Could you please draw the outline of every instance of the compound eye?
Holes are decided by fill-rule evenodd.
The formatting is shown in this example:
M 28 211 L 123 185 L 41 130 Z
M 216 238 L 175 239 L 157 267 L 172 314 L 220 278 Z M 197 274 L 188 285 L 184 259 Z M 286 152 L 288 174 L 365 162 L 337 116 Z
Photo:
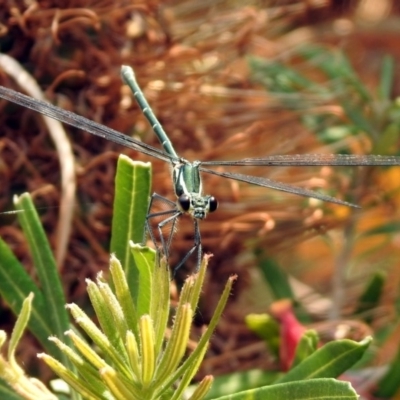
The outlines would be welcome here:
M 179 204 L 183 211 L 188 212 L 190 208 L 190 198 L 188 195 L 184 194 L 182 194 L 178 199 Z
M 217 209 L 218 205 L 218 202 L 216 198 L 212 196 L 211 196 L 209 200 L 209 212 L 213 212 Z

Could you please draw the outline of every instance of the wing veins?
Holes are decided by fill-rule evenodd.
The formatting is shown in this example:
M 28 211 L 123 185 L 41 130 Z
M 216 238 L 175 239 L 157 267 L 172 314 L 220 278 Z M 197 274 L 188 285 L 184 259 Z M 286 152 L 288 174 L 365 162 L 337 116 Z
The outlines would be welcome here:
M 2 86 L 0 86 L 0 97 L 49 117 L 57 120 L 102 138 L 106 139 L 123 146 L 127 147 L 168 162 L 177 160 L 163 151 L 145 143 L 141 142 L 104 125 L 100 124 L 74 113 L 53 105 L 42 100 L 36 99 Z
M 309 198 L 313 198 L 333 203 L 352 207 L 356 208 L 360 208 L 360 206 L 326 195 L 310 190 L 306 189 L 293 185 L 287 184 L 269 179 L 267 178 L 228 172 L 218 172 L 213 170 L 207 169 L 201 167 L 200 171 L 227 178 L 244 182 L 258 186 L 269 188 L 293 194 L 298 195 Z
M 400 156 L 380 155 L 359 155 L 337 154 L 297 154 L 295 155 L 274 155 L 257 158 L 247 158 L 239 160 L 229 161 L 205 161 L 201 163 L 202 165 L 213 166 L 383 166 L 400 165 Z

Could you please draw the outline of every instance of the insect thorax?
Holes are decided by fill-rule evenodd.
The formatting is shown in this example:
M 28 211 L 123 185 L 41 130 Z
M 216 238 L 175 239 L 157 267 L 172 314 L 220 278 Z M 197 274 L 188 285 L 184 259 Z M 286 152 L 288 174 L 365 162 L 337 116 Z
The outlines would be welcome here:
M 187 164 L 181 163 L 174 165 L 172 175 L 173 173 L 173 177 L 174 187 L 175 193 L 178 198 L 183 194 L 189 194 L 196 193 L 201 196 L 202 192 L 202 185 L 198 166 L 197 164 L 187 163 Z

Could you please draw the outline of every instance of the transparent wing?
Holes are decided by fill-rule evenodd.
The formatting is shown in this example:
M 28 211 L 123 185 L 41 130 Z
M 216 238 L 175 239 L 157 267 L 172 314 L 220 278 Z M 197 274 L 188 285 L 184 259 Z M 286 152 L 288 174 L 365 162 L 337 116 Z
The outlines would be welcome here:
M 357 208 L 361 208 L 354 204 L 331 197 L 317 192 L 292 185 L 286 184 L 279 182 L 266 178 L 236 173 L 223 172 L 219 172 L 212 170 L 206 169 L 201 167 L 200 170 L 204 172 L 234 180 L 240 181 L 259 186 L 274 189 L 281 191 L 298 195 L 305 197 L 318 199 L 320 200 L 338 204 Z
M 60 108 L 51 104 L 25 95 L 8 88 L 0 86 L 0 97 L 12 102 L 28 108 L 49 117 L 60 121 L 92 134 L 119 144 L 165 161 L 177 160 L 177 159 L 154 147 L 134 139 L 117 131 L 66 110 Z
M 214 166 L 369 166 L 400 165 L 400 156 L 370 155 L 358 155 L 336 154 L 302 154 L 300 155 L 274 155 L 258 158 L 246 158 L 241 160 L 227 161 L 209 161 L 201 162 L 201 165 Z

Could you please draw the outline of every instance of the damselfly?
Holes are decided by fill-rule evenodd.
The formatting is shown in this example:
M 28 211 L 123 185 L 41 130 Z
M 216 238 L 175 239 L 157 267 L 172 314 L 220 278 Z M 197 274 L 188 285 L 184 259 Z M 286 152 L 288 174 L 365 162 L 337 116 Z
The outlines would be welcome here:
M 164 198 L 156 193 L 152 195 L 148 212 L 146 226 L 151 238 L 159 250 L 168 258 L 173 235 L 177 220 L 183 213 L 191 216 L 194 224 L 194 244 L 175 268 L 175 271 L 182 266 L 193 253 L 197 252 L 197 265 L 199 265 L 202 252 L 201 235 L 198 222 L 217 209 L 217 200 L 211 195 L 203 195 L 200 171 L 231 179 L 307 197 L 353 207 L 359 206 L 330 196 L 310 190 L 261 177 L 213 170 L 206 167 L 223 166 L 227 167 L 232 166 L 365 166 L 400 165 L 400 157 L 396 156 L 364 155 L 347 155 L 339 154 L 335 155 L 317 154 L 291 155 L 274 155 L 258 158 L 249 158 L 233 161 L 197 161 L 191 162 L 178 155 L 164 130 L 151 109 L 137 82 L 132 68 L 123 65 L 121 72 L 123 80 L 131 89 L 141 109 L 161 143 L 163 151 L 126 135 L 73 113 L 52 105 L 43 101 L 37 100 L 10 89 L 0 86 L 0 97 L 28 108 L 92 134 L 106 139 L 170 163 L 172 167 L 172 178 L 174 190 L 177 200 L 174 202 Z M 152 205 L 160 199 L 170 208 L 159 212 L 152 212 Z M 162 218 L 161 222 L 157 222 L 155 234 L 151 220 Z M 162 233 L 167 224 L 170 228 L 166 236 Z M 157 235 L 160 239 L 160 245 L 158 245 Z

